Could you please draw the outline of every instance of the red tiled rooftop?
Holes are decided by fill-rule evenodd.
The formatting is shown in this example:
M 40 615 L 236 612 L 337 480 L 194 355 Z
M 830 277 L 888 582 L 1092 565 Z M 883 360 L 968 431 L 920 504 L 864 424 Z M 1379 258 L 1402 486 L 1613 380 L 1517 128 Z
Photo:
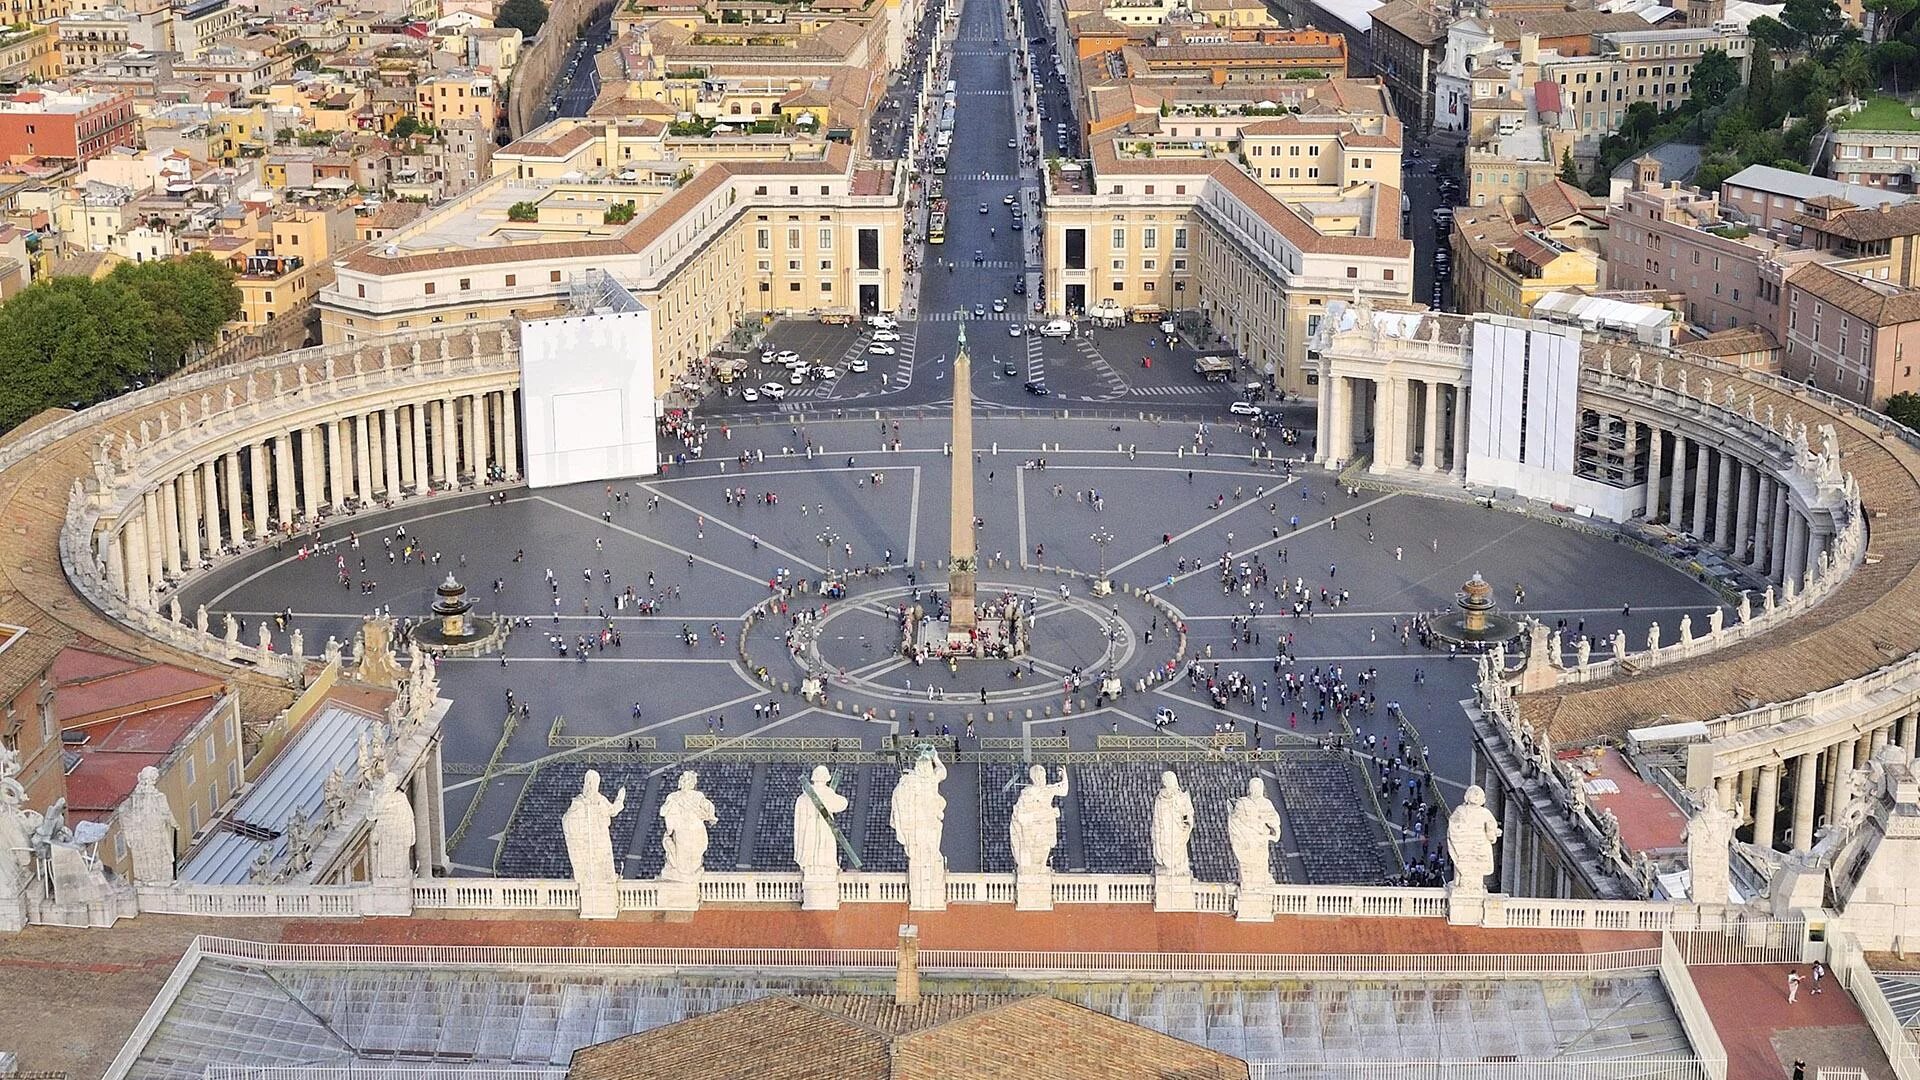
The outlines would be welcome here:
M 71 818 L 79 820 L 105 820 L 135 788 L 139 773 L 146 765 L 158 766 L 165 757 L 165 753 L 115 753 L 111 754 L 83 754 L 83 760 L 66 778 L 68 804 Z
M 1612 780 L 1620 790 L 1614 793 L 1589 795 L 1589 802 L 1597 812 L 1611 809 L 1620 822 L 1622 843 L 1631 851 L 1650 851 L 1682 847 L 1687 818 L 1685 814 L 1661 788 L 1637 775 L 1616 751 L 1607 748 L 1598 756 L 1600 771 L 1590 779 Z M 1565 762 L 1588 757 L 1584 751 L 1568 751 L 1555 755 Z
M 213 706 L 213 699 L 198 698 L 148 710 L 86 728 L 89 738 L 84 753 L 165 753 L 171 750 Z
M 1697 966 L 1688 969 L 1728 1057 L 1729 1078 L 1770 1078 L 1787 1076 L 1795 1059 L 1807 1062 L 1806 1076 L 1816 1076 L 1820 1069 L 1862 1069 L 1870 1080 L 1893 1080 L 1895 1073 L 1853 998 L 1830 976 L 1823 981 L 1823 993 L 1811 994 L 1810 967 L 1797 967 L 1803 979 L 1796 1004 L 1788 1004 L 1785 997 L 1787 975 L 1794 965 Z
M 1329 954 L 1586 953 L 1658 947 L 1658 934 L 1644 933 L 1455 927 L 1443 919 L 1279 917 L 1272 925 L 1242 923 L 1218 914 L 1157 913 L 1142 905 L 1070 905 L 1048 912 L 1018 912 L 1001 905 L 956 905 L 943 912 L 908 912 L 902 904 L 857 904 L 833 912 L 757 910 L 709 906 L 689 917 L 630 915 L 611 922 L 588 923 L 568 917 L 551 920 L 373 919 L 356 922 L 303 922 L 286 924 L 284 941 L 393 944 L 823 948 L 893 948 L 902 923 L 918 924 L 922 948 L 1056 951 L 1302 953 Z
M 61 651 L 50 670 L 52 680 L 57 685 L 92 679 L 127 671 L 139 666 L 139 662 L 120 656 L 91 649 L 70 647 Z
M 163 663 L 155 663 L 94 678 L 59 686 L 54 695 L 53 708 L 56 720 L 62 723 L 129 710 L 151 703 L 178 701 L 185 697 L 205 697 L 218 692 L 223 685 L 219 678 Z

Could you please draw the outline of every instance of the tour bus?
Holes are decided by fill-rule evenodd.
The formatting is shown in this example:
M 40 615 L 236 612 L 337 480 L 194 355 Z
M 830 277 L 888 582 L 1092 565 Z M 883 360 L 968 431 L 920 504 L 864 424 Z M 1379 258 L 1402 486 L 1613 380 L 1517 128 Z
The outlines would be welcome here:
M 947 217 L 947 205 L 945 199 L 937 199 L 933 201 L 929 218 L 928 243 L 944 243 Z

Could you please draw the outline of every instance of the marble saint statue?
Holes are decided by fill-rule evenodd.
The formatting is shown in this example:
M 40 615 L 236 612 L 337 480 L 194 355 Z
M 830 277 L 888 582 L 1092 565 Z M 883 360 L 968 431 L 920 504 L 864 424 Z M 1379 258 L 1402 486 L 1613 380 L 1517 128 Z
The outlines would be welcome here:
M 1686 842 L 1691 881 L 1689 899 L 1698 904 L 1726 905 L 1730 898 L 1730 845 L 1740 820 L 1739 811 L 1721 806 L 1721 797 L 1715 788 L 1709 787 L 1694 794 L 1701 808 L 1689 818 L 1683 835 Z
M 667 824 L 662 839 L 664 861 L 660 876 L 662 880 L 688 882 L 698 881 L 703 870 L 703 858 L 708 845 L 708 826 L 717 822 L 717 813 L 711 801 L 697 789 L 698 773 L 690 770 L 681 773 L 675 790 L 666 797 L 659 812 Z
M 1151 826 L 1152 855 L 1156 874 L 1174 878 L 1191 878 L 1189 846 L 1194 824 L 1194 810 L 1191 795 L 1181 788 L 1177 776 L 1170 770 L 1162 773 L 1160 790 L 1153 807 Z
M 131 859 L 132 880 L 138 883 L 164 884 L 175 880 L 176 862 L 175 842 L 179 827 L 165 795 L 158 788 L 159 770 L 152 765 L 140 769 L 135 789 L 122 805 L 118 815 L 121 823 L 121 834 Z
M 891 801 L 890 826 L 907 857 L 910 893 L 917 888 L 924 890 L 935 881 L 943 881 L 945 865 L 941 847 L 946 801 L 939 789 L 949 773 L 936 752 L 918 758 L 896 784 Z
M 1487 809 L 1485 792 L 1479 785 L 1468 787 L 1461 804 L 1449 815 L 1447 830 L 1447 852 L 1455 872 L 1450 886 L 1454 893 L 1468 895 L 1485 894 L 1485 878 L 1494 871 L 1494 843 L 1500 838 L 1502 830 L 1491 812 Z
M 814 767 L 807 787 L 798 794 L 794 807 L 794 860 L 804 876 L 831 876 L 839 872 L 839 842 L 834 830 L 831 817 L 848 809 L 849 800 L 832 787 L 831 771 L 824 765 Z
M 583 777 L 581 789 L 562 816 L 562 831 L 572 870 L 573 881 L 585 884 L 607 884 L 618 880 L 611 842 L 611 822 L 624 808 L 626 791 L 623 786 L 610 801 L 600 791 L 600 776 L 597 770 L 587 769 Z
M 1257 776 L 1249 778 L 1247 794 L 1235 800 L 1231 808 L 1228 823 L 1229 840 L 1238 866 L 1240 888 L 1244 890 L 1270 887 L 1275 883 L 1271 863 L 1271 848 L 1281 837 L 1281 824 L 1277 810 L 1266 794 L 1263 779 Z
M 1064 768 L 1058 770 L 1058 782 L 1047 784 L 1044 766 L 1036 764 L 1029 768 L 1029 784 L 1023 788 L 1012 811 L 1009 828 L 1010 843 L 1017 873 L 1024 875 L 1049 872 L 1051 854 L 1058 840 L 1058 824 L 1061 812 L 1053 800 L 1068 796 L 1069 784 Z
M 371 879 L 376 882 L 392 882 L 406 880 L 412 876 L 411 853 L 417 837 L 414 815 L 406 795 L 400 791 L 401 778 L 389 771 L 381 773 L 377 782 L 371 817 L 372 825 Z

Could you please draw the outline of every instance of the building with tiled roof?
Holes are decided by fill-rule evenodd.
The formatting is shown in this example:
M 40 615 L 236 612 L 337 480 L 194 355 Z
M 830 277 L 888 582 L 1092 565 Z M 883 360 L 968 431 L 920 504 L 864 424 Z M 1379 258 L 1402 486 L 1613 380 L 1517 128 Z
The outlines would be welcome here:
M 1098 1080 L 1122 1075 L 1141 1080 L 1232 1080 L 1250 1075 L 1246 1062 L 1045 995 L 1013 998 L 959 994 L 927 995 L 908 1005 L 879 995 L 832 994 L 800 997 L 769 997 L 574 1052 L 567 1080 L 812 1080 L 829 1061 L 836 1080 Z

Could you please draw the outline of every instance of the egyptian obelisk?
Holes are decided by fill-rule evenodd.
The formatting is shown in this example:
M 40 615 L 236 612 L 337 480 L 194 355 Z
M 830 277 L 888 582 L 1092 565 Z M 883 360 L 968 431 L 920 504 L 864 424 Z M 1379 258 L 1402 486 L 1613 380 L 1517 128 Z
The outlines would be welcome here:
M 949 589 L 951 608 L 948 626 L 949 645 L 970 644 L 976 623 L 975 592 L 977 563 L 973 482 L 970 359 L 967 348 L 965 329 L 962 323 L 953 370 L 954 387 L 951 456 Z

